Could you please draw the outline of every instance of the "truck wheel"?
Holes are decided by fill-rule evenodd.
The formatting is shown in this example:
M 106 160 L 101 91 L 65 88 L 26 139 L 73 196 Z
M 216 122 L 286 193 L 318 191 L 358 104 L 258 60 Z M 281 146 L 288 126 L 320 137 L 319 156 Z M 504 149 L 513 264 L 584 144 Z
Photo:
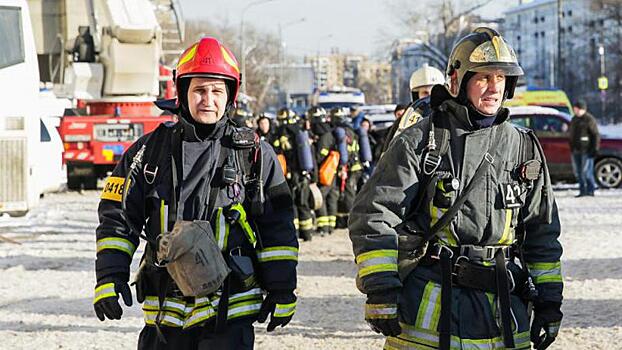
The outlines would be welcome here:
M 87 176 L 83 177 L 84 187 L 85 190 L 93 190 L 97 189 L 97 180 L 98 180 L 97 176 L 93 175 L 91 176 Z
M 599 187 L 602 188 L 615 188 L 619 187 L 622 183 L 622 161 L 616 158 L 608 157 L 598 161 L 595 167 L 595 177 Z
M 79 176 L 68 176 L 67 179 L 67 188 L 70 190 L 80 190 L 81 188 L 82 178 Z

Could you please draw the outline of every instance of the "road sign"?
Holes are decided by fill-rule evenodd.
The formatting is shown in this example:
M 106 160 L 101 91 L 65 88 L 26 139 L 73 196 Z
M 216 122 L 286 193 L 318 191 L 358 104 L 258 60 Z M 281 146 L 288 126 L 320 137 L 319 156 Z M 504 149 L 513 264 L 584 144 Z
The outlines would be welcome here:
M 608 88 L 608 81 L 607 77 L 603 76 L 602 76 L 598 78 L 598 86 L 600 90 L 607 90 Z

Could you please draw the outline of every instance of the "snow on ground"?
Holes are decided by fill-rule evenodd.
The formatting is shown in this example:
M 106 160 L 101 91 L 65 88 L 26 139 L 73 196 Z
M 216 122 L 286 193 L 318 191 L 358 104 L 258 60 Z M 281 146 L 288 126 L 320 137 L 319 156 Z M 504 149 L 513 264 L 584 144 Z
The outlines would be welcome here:
M 135 349 L 138 334 L 142 326 L 141 310 L 137 305 L 126 309 L 122 320 L 101 322 L 94 316 L 92 309 L 92 293 L 95 280 L 94 271 L 96 212 L 98 197 L 97 192 L 73 193 L 47 195 L 39 207 L 23 218 L 0 217 L 0 235 L 18 241 L 19 245 L 0 240 L 0 349 Z M 564 246 L 563 266 L 566 284 L 563 310 L 565 315 L 560 337 L 551 349 L 613 349 L 622 335 L 622 190 L 598 191 L 596 197 L 573 198 L 577 191 L 574 186 L 559 186 L 556 192 L 563 227 L 562 242 Z M 342 230 L 330 236 L 301 243 L 299 274 L 299 310 L 290 325 L 271 334 L 266 334 L 264 325 L 256 325 L 256 349 L 381 349 L 383 338 L 370 331 L 363 320 L 364 297 L 356 290 L 353 277 L 356 269 L 346 231 Z

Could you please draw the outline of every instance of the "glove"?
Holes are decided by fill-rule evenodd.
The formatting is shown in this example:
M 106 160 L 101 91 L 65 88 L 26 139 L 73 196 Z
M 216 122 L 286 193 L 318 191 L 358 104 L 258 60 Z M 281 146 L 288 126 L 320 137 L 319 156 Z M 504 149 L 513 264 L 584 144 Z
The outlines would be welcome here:
M 118 320 L 122 317 L 123 311 L 118 301 L 120 295 L 121 295 L 126 306 L 132 306 L 132 296 L 129 285 L 124 281 L 118 278 L 114 278 L 112 279 L 106 279 L 97 284 L 95 289 L 94 308 L 96 314 L 100 321 L 104 321 L 106 317 L 111 320 L 115 319 Z
M 557 336 L 563 315 L 560 309 L 561 307 L 561 303 L 551 302 L 541 302 L 534 305 L 534 318 L 531 327 L 530 338 L 534 345 L 534 349 L 541 350 L 547 349 L 554 341 Z M 545 332 L 541 334 L 543 330 Z
M 385 336 L 398 336 L 401 332 L 401 328 L 399 324 L 397 311 L 398 289 L 385 291 L 368 294 L 365 310 L 365 318 L 371 329 L 377 333 L 381 333 Z
M 271 332 L 278 326 L 284 327 L 286 325 L 290 322 L 295 312 L 296 306 L 296 297 L 292 290 L 289 292 L 269 292 L 262 304 L 260 310 L 258 317 L 258 322 L 263 323 L 267 320 L 269 313 L 271 316 L 270 321 L 267 327 L 267 331 Z

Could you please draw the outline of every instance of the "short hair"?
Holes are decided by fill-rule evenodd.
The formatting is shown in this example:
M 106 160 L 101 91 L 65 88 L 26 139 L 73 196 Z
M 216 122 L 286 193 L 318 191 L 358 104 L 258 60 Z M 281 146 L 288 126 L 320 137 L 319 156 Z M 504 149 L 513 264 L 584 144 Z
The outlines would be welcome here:
M 407 107 L 407 105 L 405 104 L 397 104 L 393 112 L 394 113 L 396 113 L 401 110 L 405 110 Z

